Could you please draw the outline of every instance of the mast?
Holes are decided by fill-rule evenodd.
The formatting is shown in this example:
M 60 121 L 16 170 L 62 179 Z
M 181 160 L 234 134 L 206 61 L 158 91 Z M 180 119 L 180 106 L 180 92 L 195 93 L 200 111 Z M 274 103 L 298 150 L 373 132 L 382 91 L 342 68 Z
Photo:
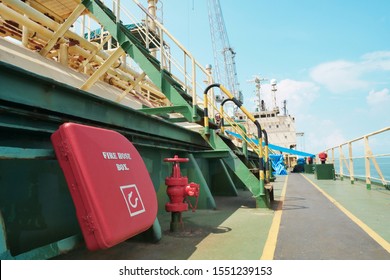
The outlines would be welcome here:
M 255 90 L 256 102 L 257 108 L 256 106 L 255 111 L 260 111 L 258 112 L 264 111 L 266 110 L 264 100 L 261 99 L 261 83 L 264 81 L 268 81 L 268 79 L 266 78 L 260 78 L 260 76 L 254 76 L 253 80 L 246 81 L 248 82 L 255 83 Z
M 243 102 L 241 93 L 239 89 L 239 85 L 236 68 L 235 57 L 236 53 L 230 45 L 228 35 L 224 21 L 220 3 L 219 0 L 208 0 L 208 11 L 209 15 L 210 31 L 212 42 L 214 58 L 214 64 L 215 81 L 223 85 L 238 99 Z
M 279 107 L 277 105 L 276 99 L 277 83 L 276 79 L 272 79 L 271 81 L 271 85 L 272 89 L 271 87 L 273 102 L 273 110 L 277 113 L 279 113 Z

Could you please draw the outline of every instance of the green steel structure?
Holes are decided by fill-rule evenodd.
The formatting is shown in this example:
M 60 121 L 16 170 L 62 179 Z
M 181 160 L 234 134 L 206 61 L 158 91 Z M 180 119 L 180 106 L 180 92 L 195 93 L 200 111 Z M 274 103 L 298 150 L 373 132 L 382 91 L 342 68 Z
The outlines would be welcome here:
M 168 199 L 164 182 L 165 178 L 170 175 L 171 167 L 169 163 L 164 163 L 162 159 L 176 155 L 190 158 L 189 162 L 181 166 L 182 174 L 201 186 L 198 208 L 213 209 L 217 208 L 213 195 L 237 195 L 238 189 L 248 189 L 256 200 L 257 207 L 269 207 L 273 191 L 268 189 L 264 194 L 260 192 L 259 175 L 254 175 L 253 170 L 259 174 L 258 157 L 256 153 L 243 151 L 235 146 L 230 139 L 220 134 L 210 126 L 211 130 L 198 132 L 181 127 L 170 121 L 153 116 L 173 112 L 180 112 L 187 121 L 202 124 L 204 111 L 194 105 L 186 92 L 159 63 L 121 23 L 117 23 L 113 14 L 98 1 L 86 0 L 82 2 L 119 44 L 123 50 L 135 60 L 172 103 L 171 107 L 135 109 L 130 108 L 4 62 L 0 62 L 0 187 L 0 220 L 2 227 L 0 234 L 0 259 L 45 259 L 53 257 L 76 247 L 82 240 L 73 205 L 64 177 L 55 156 L 49 137 L 64 122 L 75 122 L 118 131 L 130 140 L 140 153 L 146 165 L 154 185 L 158 197 L 159 211 L 165 211 L 164 206 Z M 151 240 L 160 240 L 162 233 L 158 219 L 144 235 Z

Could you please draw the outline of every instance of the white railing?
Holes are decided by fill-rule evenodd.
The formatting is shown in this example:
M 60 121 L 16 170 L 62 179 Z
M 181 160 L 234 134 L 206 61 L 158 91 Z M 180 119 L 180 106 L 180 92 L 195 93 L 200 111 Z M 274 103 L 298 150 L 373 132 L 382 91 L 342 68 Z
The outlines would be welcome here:
M 390 146 L 390 127 L 386 127 L 382 129 L 346 142 L 334 147 L 326 149 L 325 151 L 328 155 L 329 161 L 335 164 L 336 173 L 342 180 L 344 176 L 349 177 L 352 184 L 357 179 L 361 178 L 365 179 L 367 188 L 370 189 L 372 183 L 379 183 L 389 189 L 390 183 L 390 153 L 388 153 Z M 369 143 L 369 140 L 375 143 L 377 147 L 376 150 L 380 149 L 386 151 L 385 153 L 381 152 L 375 155 Z M 371 169 L 373 165 L 374 170 Z
M 92 86 L 98 79 L 115 86 L 123 91 L 116 101 L 120 102 L 133 88 L 155 106 L 167 106 L 171 105 L 161 93 L 130 56 L 115 51 L 114 42 L 94 16 L 84 13 L 76 19 L 69 20 L 65 25 L 70 23 L 71 27 L 61 37 L 59 34 L 63 25 L 44 15 L 45 7 L 39 3 L 35 6 L 21 0 L 2 0 L 0 4 L 0 19 L 12 19 L 19 24 L 18 34 L 23 34 L 16 38 L 30 48 L 34 50 L 46 45 L 54 35 L 58 35 L 61 48 L 57 50 L 48 48 L 46 56 L 72 68 L 77 71 L 90 75 L 94 74 L 111 56 L 117 56 L 121 55 L 120 59 L 115 60 L 113 64 L 106 63 L 106 75 L 95 75 L 94 79 L 90 79 L 81 87 L 86 90 Z M 187 92 L 192 98 L 194 117 L 196 106 L 203 107 L 203 92 L 207 85 L 213 83 L 211 74 L 194 57 L 138 0 L 103 0 L 104 4 L 118 15 L 117 19 L 125 25 L 129 24 L 135 27 L 134 32 L 138 32 L 139 37 L 150 51 L 160 62 L 161 66 L 171 73 L 173 77 Z M 215 110 L 213 91 L 208 100 L 210 105 L 209 116 L 214 118 Z M 81 0 L 74 0 L 69 7 L 80 7 Z M 29 35 L 29 40 L 23 39 Z M 78 44 L 71 44 L 71 42 L 78 42 Z M 91 36 L 95 36 L 94 41 Z
M 148 9 L 141 4 L 138 0 L 127 1 L 111 0 L 104 0 L 103 3 L 109 8 L 113 10 L 115 14 L 119 13 L 119 19 L 125 25 L 134 25 L 133 32 L 137 32 L 145 45 L 150 51 L 160 62 L 163 68 L 170 72 L 175 80 L 183 87 L 192 98 L 192 105 L 197 106 L 203 107 L 203 100 L 202 96 L 204 88 L 210 83 L 212 83 L 212 77 L 210 72 L 197 61 L 190 51 L 189 51 L 169 32 L 157 18 L 150 13 Z M 214 110 L 211 109 L 210 116 L 214 116 Z M 214 98 L 209 101 L 214 103 Z M 90 31 L 93 28 L 89 27 Z

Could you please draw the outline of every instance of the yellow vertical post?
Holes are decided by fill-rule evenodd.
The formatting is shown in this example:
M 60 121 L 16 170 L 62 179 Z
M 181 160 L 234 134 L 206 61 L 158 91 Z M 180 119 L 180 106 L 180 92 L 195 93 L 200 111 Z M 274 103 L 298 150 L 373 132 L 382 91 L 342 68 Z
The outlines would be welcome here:
M 268 146 L 266 146 L 265 149 L 266 166 L 266 178 L 269 183 L 270 179 L 270 173 L 269 166 L 268 155 L 269 157 L 268 153 L 269 154 L 268 150 Z
M 332 148 L 332 162 L 330 162 L 334 164 L 335 155 L 334 154 L 334 148 Z
M 22 30 L 22 42 L 23 46 L 28 47 L 29 39 L 29 30 L 27 26 L 23 25 Z M 29 1 L 24 2 L 28 5 L 30 5 Z
M 196 82 L 196 66 L 194 57 L 193 56 L 191 61 L 192 63 L 192 85 L 191 83 L 192 88 L 192 92 L 193 118 L 195 118 L 197 114 L 196 110 L 197 104 Z M 209 125 L 208 120 L 208 102 L 207 93 L 204 100 L 204 104 L 205 112 L 206 112 L 207 112 L 207 135 L 209 132 L 208 127 Z M 206 126 L 206 121 L 205 123 L 205 128 Z M 205 118 L 206 117 L 206 113 L 205 114 Z
M 366 136 L 364 136 L 365 148 L 365 169 L 366 183 L 366 187 L 369 191 L 371 188 L 371 183 L 370 166 L 370 161 L 369 156 L 370 158 L 369 148 L 368 137 Z
M 263 159 L 263 155 L 262 138 L 262 134 L 260 125 L 256 119 L 255 124 L 257 125 L 259 132 L 258 131 L 259 145 L 259 163 L 260 181 L 260 195 L 265 195 L 264 184 L 264 172 Z
M 207 93 L 205 90 L 204 97 L 204 120 L 205 134 L 209 134 L 210 133 L 209 129 L 209 125 L 208 110 L 208 98 Z
M 67 66 L 68 64 L 68 45 L 65 43 L 61 43 L 60 46 L 59 56 L 59 60 L 62 65 Z
M 222 104 L 220 109 L 221 119 L 221 133 L 224 134 L 224 111 L 223 106 Z
M 354 184 L 354 171 L 353 160 L 352 143 L 350 142 L 348 143 L 349 149 L 349 158 L 350 174 L 350 178 L 351 184 Z
M 343 163 L 342 161 L 344 157 L 342 147 L 342 145 L 340 145 L 339 148 L 339 166 L 340 180 L 343 181 Z

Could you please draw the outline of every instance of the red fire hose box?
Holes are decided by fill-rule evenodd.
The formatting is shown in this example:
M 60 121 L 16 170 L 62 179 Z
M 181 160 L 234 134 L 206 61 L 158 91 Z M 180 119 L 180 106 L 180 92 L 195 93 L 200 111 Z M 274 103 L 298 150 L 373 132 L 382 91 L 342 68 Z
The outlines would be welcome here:
M 154 187 L 143 160 L 133 144 L 122 135 L 114 131 L 73 123 L 65 123 L 50 137 L 59 163 L 64 173 L 76 210 L 77 217 L 88 249 L 93 250 L 108 248 L 144 231 L 151 227 L 156 218 L 158 205 Z

